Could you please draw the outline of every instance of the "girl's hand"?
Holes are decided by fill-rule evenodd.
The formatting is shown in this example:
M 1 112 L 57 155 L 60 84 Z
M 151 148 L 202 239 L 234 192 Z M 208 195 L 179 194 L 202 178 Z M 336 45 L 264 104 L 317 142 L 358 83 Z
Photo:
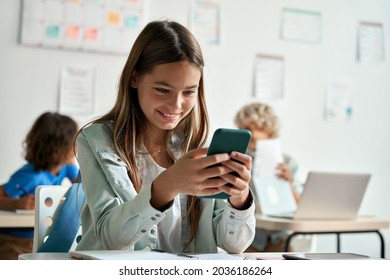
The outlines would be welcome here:
M 250 172 L 243 171 L 243 164 L 238 163 L 232 164 L 235 161 L 231 161 L 231 156 L 227 154 L 218 154 L 207 156 L 207 148 L 201 148 L 190 151 L 178 160 L 170 167 L 160 174 L 153 183 L 151 205 L 160 210 L 168 205 L 176 195 L 181 194 L 193 195 L 198 196 L 213 195 L 221 192 L 225 184 L 230 183 L 224 176 L 231 172 L 236 171 L 244 178 L 248 180 L 248 172 L 250 180 Z M 236 155 L 234 159 L 240 161 L 240 157 Z M 239 188 L 242 188 L 242 179 L 239 183 Z M 231 164 L 221 165 L 226 162 L 233 162 Z M 248 155 L 249 160 L 249 169 L 250 167 L 250 158 Z M 234 177 L 233 175 L 229 175 L 228 178 Z M 234 195 L 237 196 L 236 192 Z
M 292 184 L 293 178 L 292 173 L 289 167 L 284 163 L 279 163 L 277 167 L 278 172 L 276 174 L 277 177 L 283 179 L 287 181 L 291 184 Z
M 291 169 L 284 163 L 279 163 L 277 167 L 278 171 L 279 171 L 276 175 L 277 177 L 287 181 L 289 182 L 291 190 L 292 190 L 295 201 L 296 201 L 298 204 L 300 195 L 293 186 L 293 175 Z
M 251 202 L 251 198 L 249 188 L 249 183 L 251 179 L 251 174 L 252 160 L 250 156 L 242 153 L 237 152 L 233 152 L 229 155 L 231 156 L 231 160 L 223 162 L 222 165 L 231 169 L 235 174 L 229 173 L 221 176 L 227 183 L 232 184 L 229 186 L 225 185 L 218 188 L 222 191 L 230 195 L 229 200 L 233 207 L 237 209 L 245 209 L 249 207 Z

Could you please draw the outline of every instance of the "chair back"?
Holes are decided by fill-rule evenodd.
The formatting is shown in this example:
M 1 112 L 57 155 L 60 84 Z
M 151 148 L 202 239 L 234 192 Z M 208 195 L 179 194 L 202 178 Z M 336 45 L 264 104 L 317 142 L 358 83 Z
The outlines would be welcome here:
M 33 252 L 68 252 L 76 247 L 81 237 L 80 214 L 80 210 L 84 200 L 84 193 L 82 189 L 81 183 L 75 183 L 69 187 L 67 186 L 57 186 L 47 185 L 37 187 L 35 193 L 35 222 L 34 229 Z

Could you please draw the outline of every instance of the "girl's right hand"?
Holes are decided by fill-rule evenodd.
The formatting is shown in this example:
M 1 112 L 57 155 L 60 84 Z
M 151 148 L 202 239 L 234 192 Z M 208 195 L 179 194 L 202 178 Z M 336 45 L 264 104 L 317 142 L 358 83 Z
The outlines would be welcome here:
M 220 187 L 226 184 L 226 181 L 220 177 L 233 171 L 229 168 L 223 165 L 213 166 L 231 159 L 228 153 L 211 155 L 206 157 L 208 148 L 200 148 L 191 151 L 184 155 L 171 166 L 163 172 L 154 180 L 152 188 L 152 194 L 151 205 L 157 209 L 162 209 L 171 202 L 176 195 L 181 194 L 193 195 L 200 196 L 216 194 L 220 192 L 219 186 Z

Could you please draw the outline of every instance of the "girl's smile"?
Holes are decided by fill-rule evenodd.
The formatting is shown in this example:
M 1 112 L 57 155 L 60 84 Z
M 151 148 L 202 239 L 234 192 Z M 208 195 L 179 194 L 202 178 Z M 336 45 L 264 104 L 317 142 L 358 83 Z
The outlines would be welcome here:
M 137 88 L 139 104 L 149 123 L 153 128 L 157 128 L 164 131 L 174 129 L 181 120 L 189 114 L 195 105 L 197 100 L 199 83 L 201 77 L 201 73 L 197 67 L 186 61 L 162 64 L 155 66 L 151 72 L 135 77 L 131 87 Z

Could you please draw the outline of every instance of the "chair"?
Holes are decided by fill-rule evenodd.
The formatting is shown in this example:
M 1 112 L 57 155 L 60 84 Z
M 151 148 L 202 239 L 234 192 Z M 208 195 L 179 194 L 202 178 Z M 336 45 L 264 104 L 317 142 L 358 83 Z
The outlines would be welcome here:
M 75 183 L 69 187 L 67 186 L 55 186 L 49 185 L 37 187 L 35 193 L 35 224 L 34 229 L 33 252 L 68 252 L 74 249 L 81 238 L 80 214 L 80 210 L 84 200 L 84 193 L 82 189 L 81 183 Z

